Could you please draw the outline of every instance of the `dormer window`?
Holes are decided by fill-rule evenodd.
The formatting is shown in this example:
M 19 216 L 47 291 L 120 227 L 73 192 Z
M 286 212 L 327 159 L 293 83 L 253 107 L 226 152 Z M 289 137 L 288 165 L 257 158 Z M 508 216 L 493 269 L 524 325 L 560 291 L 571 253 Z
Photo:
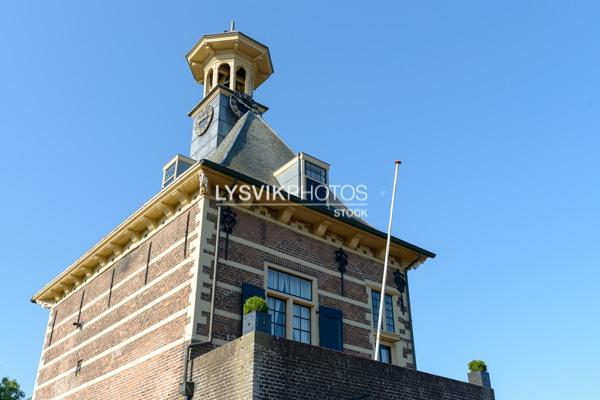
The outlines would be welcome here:
M 164 188 L 172 183 L 189 168 L 195 163 L 195 160 L 185 156 L 178 154 L 163 167 L 163 171 L 162 188 Z
M 175 180 L 176 162 L 173 162 L 172 164 L 168 166 L 166 170 L 164 172 L 163 183 L 163 187 L 165 187 L 172 183 Z
M 279 184 L 286 192 L 297 196 L 311 203 L 324 204 L 328 203 L 329 195 L 328 176 L 329 164 L 315 158 L 305 153 L 299 153 L 299 154 L 277 170 L 273 174 Z
M 329 193 L 327 183 L 327 171 L 325 167 L 317 164 L 318 160 L 315 162 L 307 160 L 305 156 L 304 163 L 304 195 L 306 200 L 312 203 L 327 203 Z

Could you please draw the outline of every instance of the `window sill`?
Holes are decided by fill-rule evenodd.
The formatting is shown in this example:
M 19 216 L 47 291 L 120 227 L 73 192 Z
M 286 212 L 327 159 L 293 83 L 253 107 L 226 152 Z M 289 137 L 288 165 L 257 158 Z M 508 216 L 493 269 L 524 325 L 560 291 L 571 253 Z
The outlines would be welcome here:
M 402 338 L 400 334 L 385 331 L 381 331 L 380 338 L 381 336 L 381 340 L 384 340 L 390 342 L 397 342 L 401 340 Z M 376 339 L 376 332 L 377 331 L 373 332 L 373 335 Z

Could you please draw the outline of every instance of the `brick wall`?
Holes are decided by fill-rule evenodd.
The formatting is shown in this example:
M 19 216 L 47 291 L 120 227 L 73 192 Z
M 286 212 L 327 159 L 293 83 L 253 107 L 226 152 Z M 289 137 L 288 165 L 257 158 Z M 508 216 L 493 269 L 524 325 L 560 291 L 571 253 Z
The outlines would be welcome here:
M 241 334 L 240 312 L 241 308 L 241 285 L 245 282 L 261 287 L 266 287 L 265 271 L 267 263 L 274 268 L 280 267 L 291 273 L 297 272 L 315 278 L 318 285 L 318 304 L 342 310 L 344 319 L 344 351 L 367 358 L 371 357 L 374 341 L 371 304 L 367 282 L 381 282 L 383 266 L 381 261 L 359 251 L 352 251 L 346 248 L 349 263 L 345 275 L 343 296 L 341 292 L 341 281 L 334 255 L 340 244 L 278 222 L 274 219 L 259 214 L 254 207 L 250 211 L 236 207 L 237 223 L 233 232 L 229 235 L 227 260 L 225 260 L 225 234 L 221 235 L 217 293 L 214 337 L 217 343 L 221 344 Z M 396 298 L 397 311 L 394 316 L 396 332 L 394 339 L 395 349 L 394 364 L 415 368 L 414 351 L 412 347 L 412 330 L 409 318 L 408 301 L 406 294 L 402 297 L 405 313 L 399 311 L 399 294 Z M 212 258 L 215 238 L 213 230 L 207 237 L 203 250 L 208 261 L 204 266 L 204 274 L 209 278 L 203 284 L 202 298 L 206 304 L 210 301 L 210 280 L 212 276 Z M 202 323 L 198 323 L 195 330 L 202 340 L 207 337 L 207 320 Z M 214 202 L 211 202 L 206 222 L 214 225 L 217 211 Z M 393 276 L 389 272 L 387 286 L 394 287 Z
M 430 374 L 396 366 L 384 364 L 363 358 L 273 337 L 259 333 L 251 333 L 198 358 L 196 364 L 197 387 L 194 398 L 210 400 L 227 398 L 233 400 L 241 399 L 350 400 L 400 399 L 405 400 L 494 400 L 493 390 Z
M 196 387 L 193 399 L 252 399 L 253 373 L 253 344 L 244 338 L 244 340 L 236 340 L 209 352 L 193 360 L 192 369 L 193 373 L 192 379 Z M 207 347 L 200 352 L 212 350 Z
M 193 271 L 199 224 L 196 218 L 199 208 L 195 203 L 111 263 L 104 270 L 82 285 L 52 309 L 34 392 L 35 399 L 84 399 L 88 400 L 114 398 L 162 399 L 181 398 L 177 393 L 183 365 L 184 333 L 188 324 Z M 81 306 L 81 329 L 73 325 L 78 317 Z M 188 232 L 187 243 L 185 239 L 186 228 Z

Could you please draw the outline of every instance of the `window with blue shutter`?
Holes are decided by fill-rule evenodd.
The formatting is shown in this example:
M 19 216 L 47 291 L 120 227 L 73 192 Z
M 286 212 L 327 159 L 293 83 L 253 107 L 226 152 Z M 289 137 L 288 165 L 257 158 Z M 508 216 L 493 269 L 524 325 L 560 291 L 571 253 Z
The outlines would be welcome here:
M 309 344 L 311 343 L 311 312 L 309 307 L 301 306 L 303 305 L 293 304 L 293 340 Z
M 326 348 L 341 351 L 343 350 L 343 318 L 342 311 L 337 309 L 323 306 L 319 306 L 319 324 L 320 346 Z

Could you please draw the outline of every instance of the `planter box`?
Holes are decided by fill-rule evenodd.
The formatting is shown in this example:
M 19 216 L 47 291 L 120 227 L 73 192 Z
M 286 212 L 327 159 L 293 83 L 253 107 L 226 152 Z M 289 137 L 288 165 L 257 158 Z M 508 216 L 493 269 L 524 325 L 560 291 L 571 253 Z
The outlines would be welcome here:
M 270 314 L 261 312 L 255 312 L 257 311 L 244 315 L 243 320 L 243 327 L 242 334 L 244 335 L 251 332 L 257 331 L 269 334 L 271 333 L 271 318 Z
M 468 380 L 470 384 L 472 384 L 485 387 L 491 387 L 490 377 L 488 372 L 479 372 L 475 371 L 477 372 L 469 372 L 468 375 Z

